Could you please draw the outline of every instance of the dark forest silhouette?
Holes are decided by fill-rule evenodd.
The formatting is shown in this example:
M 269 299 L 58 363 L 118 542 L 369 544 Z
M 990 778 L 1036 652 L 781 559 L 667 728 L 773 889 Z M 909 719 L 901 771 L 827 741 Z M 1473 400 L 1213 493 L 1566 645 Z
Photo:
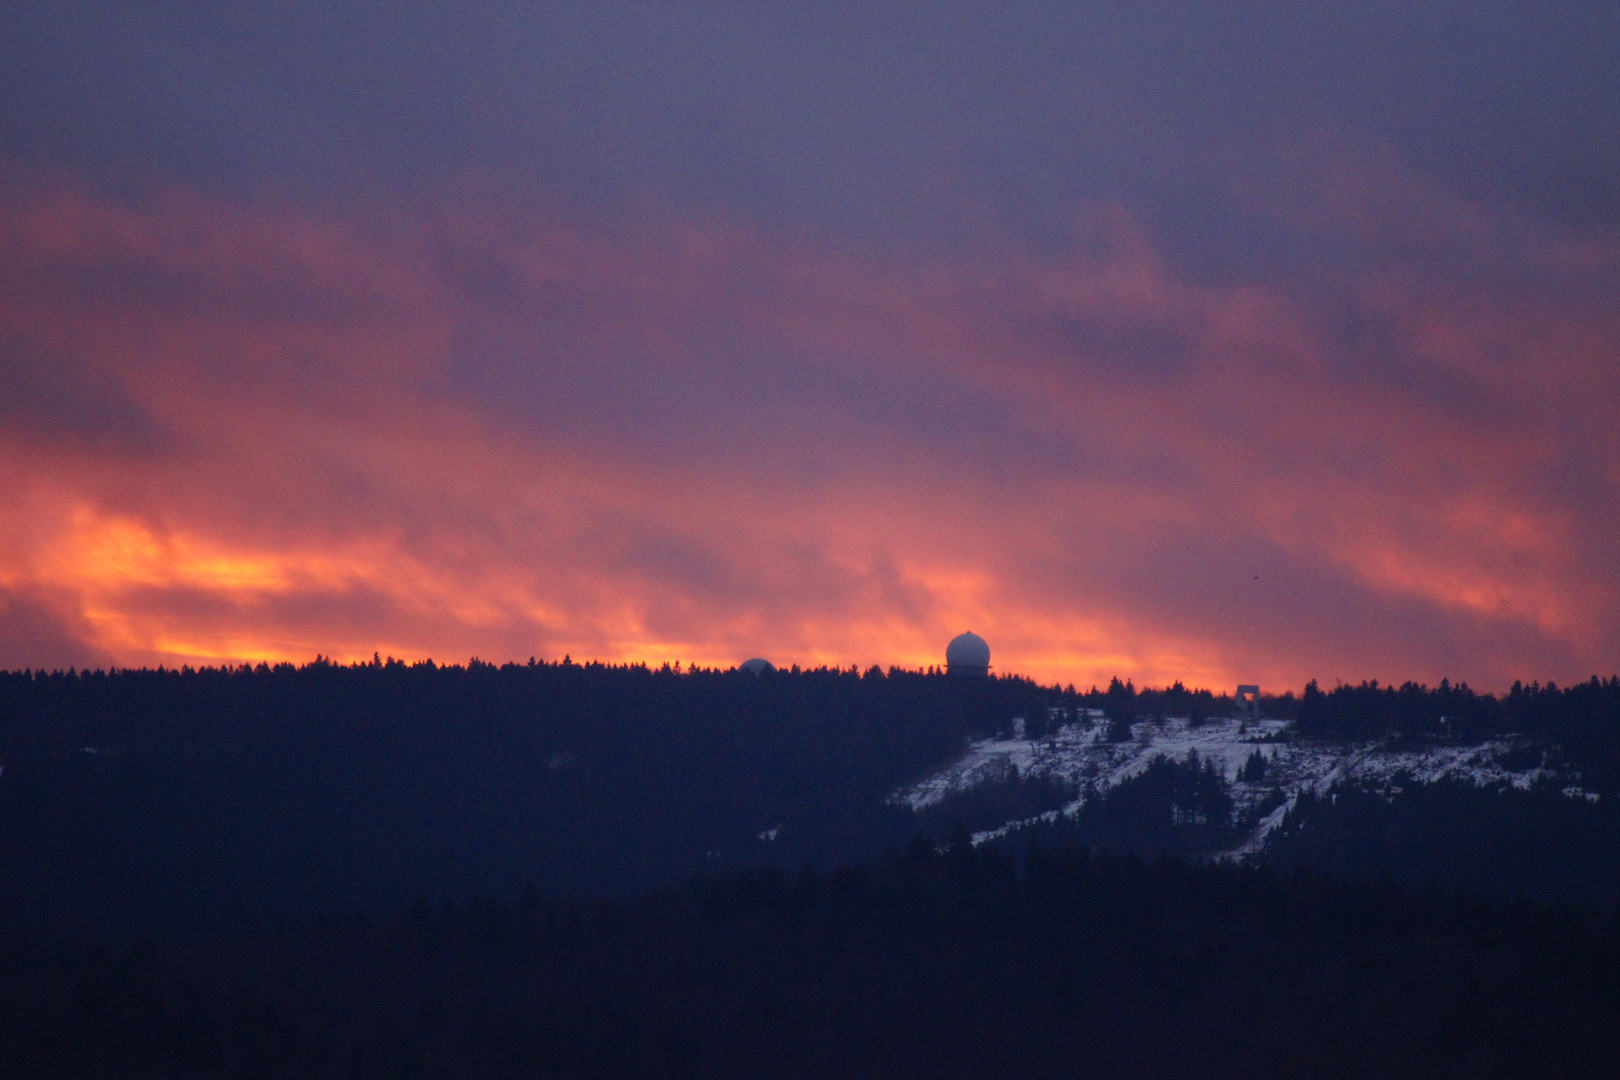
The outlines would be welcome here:
M 1055 692 L 1015 678 L 965 680 L 905 671 L 787 671 L 762 674 L 565 662 L 522 665 L 332 664 L 201 670 L 0 675 L 0 879 L 0 898 L 16 925 L 59 931 L 235 924 L 328 912 L 381 911 L 419 895 L 512 894 L 529 882 L 560 895 L 623 894 L 718 866 L 855 860 L 912 835 L 910 813 L 886 802 L 893 790 L 955 754 L 966 740 L 1005 727 L 1013 715 L 1046 717 Z
M 890 798 L 982 737 L 1102 723 L 1104 739 L 1130 739 L 1133 723 L 1180 715 L 1196 725 L 1234 709 L 1224 694 L 1120 683 L 1089 691 L 895 669 L 744 672 L 564 663 L 438 665 L 377 662 L 226 669 L 0 674 L 0 1047 L 7 1076 L 215 1077 L 1426 1076 L 1608 1075 L 1620 1044 L 1619 680 L 1515 688 L 1501 699 L 1455 686 L 1352 686 L 1265 698 L 1264 712 L 1297 720 L 1288 738 L 1424 745 L 1506 735 L 1515 766 L 1580 777 L 1585 794 L 1409 781 L 1300 796 L 1259 868 L 1207 863 L 1284 800 L 1281 788 L 1239 816 L 1228 779 L 1210 761 L 1158 757 L 1126 782 L 1092 793 L 1076 816 L 1052 817 L 1078 789 L 1014 771 L 916 814 Z M 1033 819 L 975 849 L 967 829 Z M 1252 786 L 1269 782 L 1258 748 L 1235 779 Z
M 1224 866 L 1202 868 L 1036 848 L 1022 864 L 959 840 L 942 853 L 925 840 L 862 867 L 786 874 L 773 868 L 710 876 L 635 900 L 576 905 L 527 894 L 517 902 L 420 903 L 382 919 L 330 920 L 205 948 L 147 943 L 55 964 L 10 957 L 0 987 L 0 1038 L 9 1077 L 567 1077 L 1424 1077 L 1610 1076 L 1620 1044 L 1620 921 L 1598 910 L 1508 902 Z
M 0 674 L 0 897 L 11 929 L 58 935 L 261 924 L 268 919 L 389 910 L 419 895 L 512 894 L 532 882 L 553 896 L 622 895 L 719 867 L 860 861 L 922 829 L 942 840 L 958 819 L 978 828 L 1057 807 L 1072 792 L 1030 777 L 982 788 L 920 818 L 888 801 L 893 791 L 955 756 L 966 740 L 1006 731 L 1018 716 L 1031 739 L 1100 711 L 1114 737 L 1128 737 L 1132 721 L 1175 715 L 1199 720 L 1231 711 L 1231 699 L 1182 687 L 1140 690 L 1125 682 L 1083 692 L 1009 677 L 967 679 L 894 669 L 745 672 L 560 663 L 442 665 L 391 661 L 346 666 L 320 661 L 226 669 Z M 1498 698 L 1453 686 L 1349 686 L 1264 699 L 1268 714 L 1295 717 L 1300 738 L 1451 740 L 1512 732 L 1576 763 L 1589 791 L 1614 794 L 1620 774 L 1620 679 L 1595 680 L 1566 688 L 1532 685 Z M 1170 763 L 1093 803 L 1050 838 L 1155 856 L 1205 857 L 1236 835 L 1220 777 L 1175 779 L 1188 763 Z M 1353 873 L 1397 869 L 1405 880 L 1451 879 L 1432 861 L 1383 862 L 1379 847 L 1315 852 L 1311 836 L 1352 833 L 1372 805 L 1348 800 L 1302 807 L 1289 858 Z M 1583 812 L 1522 798 L 1514 806 L 1559 824 L 1558 843 L 1572 851 L 1612 834 L 1615 799 Z M 1416 815 L 1402 828 L 1455 837 L 1467 815 L 1446 806 L 1486 795 L 1458 792 L 1401 804 Z M 1475 838 L 1510 872 L 1538 830 L 1510 829 Z M 1558 875 L 1528 884 L 1543 895 L 1590 895 L 1615 875 L 1587 873 L 1567 889 Z M 1526 887 L 1525 876 L 1462 874 L 1456 883 L 1507 892 Z M 1433 839 L 1407 844 L 1407 854 L 1445 849 Z

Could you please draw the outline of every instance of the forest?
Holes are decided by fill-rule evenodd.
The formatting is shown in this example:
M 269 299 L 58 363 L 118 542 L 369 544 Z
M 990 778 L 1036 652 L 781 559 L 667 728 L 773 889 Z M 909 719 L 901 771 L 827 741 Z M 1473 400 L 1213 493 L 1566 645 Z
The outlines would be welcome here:
M 1610 1077 L 1620 1044 L 1620 925 L 1613 911 L 1546 905 L 1222 865 L 1199 867 L 1035 846 L 1019 861 L 960 837 L 942 851 L 923 839 L 860 866 L 787 874 L 772 868 L 707 875 L 630 900 L 579 904 L 526 895 L 434 905 L 424 900 L 380 918 L 325 919 L 207 946 L 147 941 L 54 963 L 14 950 L 0 968 L 0 1037 L 9 1076 L 454 1078 L 471 1077 L 1178 1077 Z
M 1154 723 L 1231 724 L 1232 699 L 1203 690 L 1063 687 L 892 669 L 747 672 L 562 663 L 440 665 L 378 660 L 367 664 L 0 674 L 0 1045 L 8 1076 L 218 1077 L 1401 1076 L 1609 1075 L 1620 1034 L 1620 807 L 1614 751 L 1620 680 L 1520 687 L 1499 698 L 1455 686 L 1344 686 L 1262 698 L 1262 711 L 1295 722 L 1259 737 L 1234 776 L 1209 758 L 1151 753 Z M 1267 739 L 1436 747 L 1503 735 L 1511 765 L 1582 780 L 1574 798 L 1550 779 L 1525 787 L 1395 778 L 1286 793 L 1271 780 Z M 1146 746 L 1143 768 L 1107 789 L 1008 769 L 917 810 L 893 796 L 985 738 L 1049 739 L 1065 727 Z M 1287 810 L 1263 852 L 1246 863 L 1216 859 L 1279 807 Z
M 0 675 L 0 899 L 11 927 L 58 935 L 244 925 L 337 912 L 381 912 L 420 895 L 513 894 L 530 883 L 556 896 L 622 895 L 720 866 L 853 862 L 911 838 L 911 814 L 886 802 L 891 791 L 1017 715 L 1044 717 L 1057 692 L 1017 678 L 965 680 L 895 670 L 748 673 L 575 663 L 523 665 L 331 664 L 202 670 Z
M 1135 719 L 1183 714 L 1194 723 L 1232 711 L 1231 698 L 1181 687 L 1139 690 L 1127 682 L 1081 691 L 1009 677 L 970 679 L 895 669 L 750 672 L 559 663 L 437 665 L 376 659 L 372 663 L 0 674 L 0 898 L 11 930 L 72 940 L 114 934 L 263 925 L 272 920 L 392 910 L 420 896 L 514 895 L 530 884 L 555 897 L 625 896 L 711 870 L 858 863 L 923 831 L 943 843 L 956 823 L 983 829 L 1062 806 L 1076 791 L 1033 776 L 983 786 L 920 815 L 891 801 L 891 793 L 1020 718 L 1032 740 L 1061 725 L 1103 723 L 1105 738 L 1127 737 Z M 1552 794 L 1441 789 L 1306 801 L 1296 808 L 1277 856 L 1297 865 L 1557 898 L 1614 896 L 1617 859 L 1581 860 L 1583 850 L 1612 851 L 1616 801 L 1576 807 Z M 1578 764 L 1589 792 L 1616 794 L 1620 679 L 1516 688 L 1500 699 L 1458 686 L 1344 686 L 1262 699 L 1269 715 L 1294 716 L 1298 738 L 1442 741 L 1513 731 Z M 1167 760 L 1063 822 L 1025 832 L 1146 857 L 1206 858 L 1239 832 L 1224 776 L 1194 762 Z M 1485 854 L 1464 874 L 1450 855 L 1461 838 Z

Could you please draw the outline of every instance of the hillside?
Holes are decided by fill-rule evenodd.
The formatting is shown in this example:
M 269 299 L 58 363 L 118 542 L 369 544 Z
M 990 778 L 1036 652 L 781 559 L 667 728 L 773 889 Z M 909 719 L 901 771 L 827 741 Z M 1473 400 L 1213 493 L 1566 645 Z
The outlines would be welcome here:
M 1620 809 L 1615 798 L 1585 789 L 1586 772 L 1561 746 L 1547 739 L 1522 736 L 1330 739 L 1302 737 L 1294 720 L 1230 717 L 1195 722 L 1183 717 L 1157 718 L 1115 728 L 1102 710 L 1091 710 L 1037 738 L 998 736 L 974 741 L 950 764 L 890 795 L 939 836 L 962 822 L 975 844 L 1025 844 L 1031 837 L 1062 838 L 1143 854 L 1330 869 L 1351 876 L 1390 875 L 1416 885 L 1439 879 L 1455 887 L 1605 901 L 1620 897 Z
M 515 895 L 530 884 L 555 897 L 626 896 L 716 870 L 866 862 L 922 833 L 945 845 L 960 825 L 981 839 L 1022 849 L 1032 838 L 1154 857 L 1258 861 L 1495 892 L 1608 901 L 1620 895 L 1620 799 L 1615 798 L 1616 681 L 1522 689 L 1500 699 L 1454 687 L 1347 687 L 1263 700 L 1270 719 L 1236 719 L 1230 700 L 1203 691 L 1057 688 L 1009 677 L 969 679 L 891 669 L 743 672 L 549 663 L 450 666 L 379 662 L 207 670 L 0 674 L 0 911 L 11 934 L 97 938 L 112 933 L 221 930 L 317 916 L 395 910 L 420 896 Z
M 928 811 L 955 796 L 1017 777 L 1049 780 L 1075 788 L 1075 796 L 1062 807 L 1045 812 L 1044 817 L 1073 816 L 1091 799 L 1143 773 L 1155 758 L 1208 761 L 1230 783 L 1235 812 L 1243 820 L 1264 806 L 1264 813 L 1227 857 L 1251 858 L 1264 853 L 1267 839 L 1306 794 L 1325 796 L 1337 785 L 1372 785 L 1395 794 L 1409 786 L 1451 780 L 1483 787 L 1510 786 L 1521 789 L 1556 783 L 1565 797 L 1598 800 L 1578 785 L 1579 770 L 1549 764 L 1558 756 L 1517 738 L 1399 744 L 1388 740 L 1337 741 L 1295 739 L 1294 721 L 1229 717 L 1193 725 L 1184 717 L 1134 723 L 1126 741 L 1110 742 L 1102 710 L 1093 710 L 1084 724 L 1066 724 L 1039 739 L 996 737 L 976 741 L 952 764 L 892 796 L 915 811 Z M 975 843 L 996 838 L 1024 822 L 1010 820 L 994 828 L 974 831 Z M 1250 763 L 1257 754 L 1263 765 L 1256 771 Z M 1266 805 L 1281 791 L 1281 804 Z

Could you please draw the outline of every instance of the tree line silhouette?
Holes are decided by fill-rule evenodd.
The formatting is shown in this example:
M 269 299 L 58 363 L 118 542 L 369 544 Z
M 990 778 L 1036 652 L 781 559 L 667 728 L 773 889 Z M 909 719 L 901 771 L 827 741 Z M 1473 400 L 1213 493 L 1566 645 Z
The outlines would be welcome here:
M 1003 729 L 1015 715 L 1045 720 L 1061 694 L 1018 678 L 964 679 L 902 670 L 721 671 L 571 663 L 522 665 L 403 663 L 268 665 L 224 669 L 0 674 L 0 907 L 16 925 L 60 932 L 250 921 L 337 911 L 381 911 L 417 895 L 510 894 L 527 882 L 564 895 L 623 894 L 718 866 L 857 860 L 912 835 L 910 811 L 888 804 L 890 793 L 958 753 L 965 740 Z
M 1590 769 L 1603 769 L 1606 784 L 1620 780 L 1615 770 L 1620 763 L 1620 677 L 1593 678 L 1561 688 L 1553 683 L 1515 683 L 1503 697 L 1473 691 L 1466 683 L 1454 685 L 1447 680 L 1432 688 L 1412 682 L 1382 686 L 1375 680 L 1322 691 L 1313 679 L 1284 715 L 1297 717 L 1299 734 L 1307 737 L 1342 738 L 1418 737 L 1475 740 L 1508 734 L 1542 737 L 1560 744 Z

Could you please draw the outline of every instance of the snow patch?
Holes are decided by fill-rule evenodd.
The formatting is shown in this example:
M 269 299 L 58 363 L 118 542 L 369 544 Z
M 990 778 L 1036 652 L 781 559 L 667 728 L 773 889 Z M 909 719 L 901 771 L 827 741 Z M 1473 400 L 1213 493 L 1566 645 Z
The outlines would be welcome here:
M 1044 777 L 1078 785 L 1081 795 L 1063 809 L 974 834 L 975 844 L 1002 836 L 1014 827 L 1077 813 L 1093 791 L 1103 792 L 1143 772 L 1159 754 L 1180 762 L 1194 751 L 1231 781 L 1231 794 L 1240 819 L 1280 788 L 1286 801 L 1264 815 L 1243 843 L 1221 857 L 1242 859 L 1257 855 L 1304 791 L 1322 795 L 1341 782 L 1370 782 L 1396 794 L 1405 783 L 1422 784 L 1450 778 L 1482 786 L 1508 784 L 1522 789 L 1555 777 L 1553 771 L 1540 767 L 1512 771 L 1501 762 L 1519 743 L 1510 737 L 1466 745 L 1442 743 L 1395 747 L 1383 742 L 1344 743 L 1310 742 L 1294 739 L 1291 720 L 1220 718 L 1195 726 L 1182 717 L 1140 721 L 1131 726 L 1131 739 L 1117 743 L 1105 742 L 1101 711 L 1091 710 L 1086 722 L 1066 725 L 1039 739 L 995 737 L 971 743 L 956 761 L 920 782 L 895 792 L 889 801 L 919 811 L 938 804 L 952 794 L 1017 776 Z M 1236 779 L 1257 750 L 1265 762 L 1264 777 L 1254 783 Z M 1565 795 L 1597 799 L 1578 788 L 1565 788 Z

